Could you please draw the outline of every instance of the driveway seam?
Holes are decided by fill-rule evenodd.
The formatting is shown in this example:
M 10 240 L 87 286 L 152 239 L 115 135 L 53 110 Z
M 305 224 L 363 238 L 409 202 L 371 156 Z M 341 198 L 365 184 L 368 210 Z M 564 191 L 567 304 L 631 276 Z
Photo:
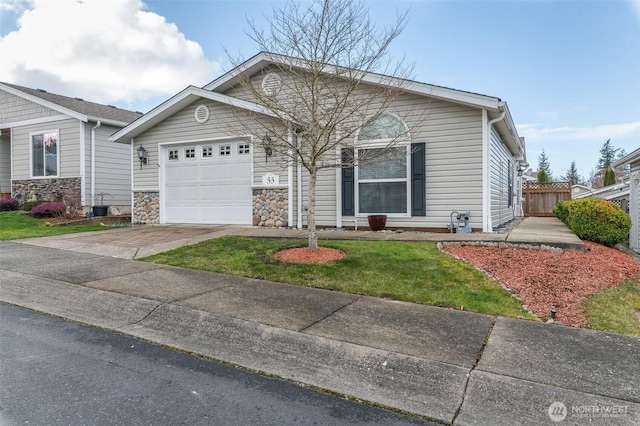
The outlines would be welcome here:
M 498 318 L 497 316 L 493 316 L 493 321 L 489 328 L 485 337 L 481 348 L 477 356 L 475 361 L 472 366 L 467 375 L 462 394 L 462 398 L 460 403 L 451 421 L 451 424 L 454 424 L 456 420 L 460 413 L 466 399 L 467 391 L 471 376 L 474 371 L 478 366 L 488 342 L 496 323 Z

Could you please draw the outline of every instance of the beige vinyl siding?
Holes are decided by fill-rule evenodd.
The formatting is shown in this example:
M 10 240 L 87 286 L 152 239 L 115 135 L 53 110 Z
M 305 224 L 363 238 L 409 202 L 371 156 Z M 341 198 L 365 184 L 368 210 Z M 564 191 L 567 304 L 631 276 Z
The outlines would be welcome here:
M 4 91 L 0 91 L 0 124 L 5 123 L 10 123 L 59 115 L 60 113 L 20 97 Z
M 30 133 L 34 133 L 55 130 L 59 130 L 59 164 L 58 177 L 66 178 L 80 176 L 80 156 L 79 152 L 80 128 L 78 119 L 69 119 L 25 126 L 13 127 L 13 141 L 12 145 L 14 174 L 13 179 L 31 179 Z
M 96 194 L 104 192 L 112 195 L 104 198 L 105 205 L 116 206 L 128 212 L 131 205 L 131 175 L 130 146 L 109 141 L 109 136 L 119 130 L 119 128 L 105 125 L 103 125 L 95 130 L 95 171 L 96 175 L 95 186 Z M 91 129 L 96 123 L 90 122 L 85 127 L 89 129 L 89 134 Z M 90 180 L 87 180 L 87 186 L 90 191 Z M 86 169 L 90 171 L 90 159 Z M 90 145 L 91 141 L 89 136 L 86 140 Z M 100 200 L 94 200 L 94 204 L 99 204 Z
M 514 218 L 514 210 L 513 206 L 509 207 L 508 191 L 509 175 L 511 175 L 512 183 L 515 187 L 514 166 L 514 161 L 499 135 L 492 128 L 490 138 L 490 176 L 489 180 L 490 186 L 491 216 L 492 227 L 495 228 L 502 224 L 511 220 Z
M 0 137 L 0 193 L 11 193 L 11 185 L 10 181 L 11 177 L 11 167 L 10 144 L 10 136 L 6 135 Z
M 426 216 L 419 216 L 403 218 L 388 218 L 387 225 L 391 227 L 406 227 L 445 228 L 449 222 L 450 213 L 454 210 L 461 211 L 471 210 L 471 227 L 482 228 L 482 115 L 480 110 L 437 100 L 429 100 L 415 95 L 403 95 L 396 100 L 389 110 L 407 123 L 410 129 L 412 143 L 425 143 L 426 166 Z M 323 176 L 318 186 L 318 215 L 328 220 L 336 211 L 335 170 Z M 343 226 L 352 226 L 354 218 L 345 216 Z M 358 217 L 359 226 L 368 224 L 366 217 Z M 335 226 L 335 220 L 331 223 L 324 223 L 324 219 L 319 224 Z
M 134 162 L 134 168 L 135 190 L 159 190 L 159 168 L 155 165 L 159 164 L 158 151 L 159 143 L 169 143 L 203 141 L 210 139 L 246 137 L 253 134 L 252 152 L 253 158 L 253 184 L 259 187 L 262 183 L 262 176 L 269 171 L 280 176 L 280 185 L 287 185 L 287 167 L 285 159 L 273 157 L 266 158 L 259 139 L 265 133 L 255 123 L 253 116 L 245 111 L 237 109 L 209 100 L 200 100 L 186 107 L 134 139 L 134 152 L 141 144 L 146 149 L 148 157 L 148 165 L 140 168 L 135 157 Z M 195 108 L 203 103 L 209 108 L 210 114 L 208 121 L 202 125 L 195 121 Z

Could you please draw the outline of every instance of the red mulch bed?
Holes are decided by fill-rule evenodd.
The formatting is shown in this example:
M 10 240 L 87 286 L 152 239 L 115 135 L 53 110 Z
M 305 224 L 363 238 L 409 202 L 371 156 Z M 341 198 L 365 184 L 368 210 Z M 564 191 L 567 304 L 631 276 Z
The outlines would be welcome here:
M 517 292 L 528 309 L 544 320 L 549 318 L 551 308 L 555 307 L 557 311 L 556 320 L 567 326 L 583 327 L 588 325 L 581 307 L 582 303 L 597 291 L 618 286 L 633 276 L 640 275 L 640 264 L 633 257 L 616 249 L 585 241 L 585 253 L 572 252 L 556 253 L 541 250 L 505 249 L 494 247 L 464 246 L 446 246 L 445 251 L 465 260 L 494 277 L 506 287 Z
M 340 250 L 329 248 L 319 247 L 317 252 L 312 252 L 306 247 L 299 248 L 286 249 L 276 253 L 273 257 L 282 261 L 300 263 L 308 263 L 327 262 L 341 259 L 345 257 L 346 253 Z

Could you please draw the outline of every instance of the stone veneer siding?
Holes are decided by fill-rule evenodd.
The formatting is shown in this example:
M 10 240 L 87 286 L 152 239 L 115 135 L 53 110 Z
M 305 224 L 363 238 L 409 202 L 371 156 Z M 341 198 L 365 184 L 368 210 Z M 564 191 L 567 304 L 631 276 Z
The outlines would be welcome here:
M 288 188 L 254 188 L 252 200 L 253 206 L 253 220 L 252 222 L 254 226 L 273 227 L 288 227 Z
M 159 192 L 134 192 L 132 215 L 132 223 L 137 224 L 156 224 L 160 223 L 160 207 Z
M 81 177 L 74 178 L 48 178 L 38 179 L 12 180 L 12 196 L 17 199 L 20 203 L 39 200 L 46 201 L 53 201 L 67 199 L 73 199 L 80 200 L 81 196 Z

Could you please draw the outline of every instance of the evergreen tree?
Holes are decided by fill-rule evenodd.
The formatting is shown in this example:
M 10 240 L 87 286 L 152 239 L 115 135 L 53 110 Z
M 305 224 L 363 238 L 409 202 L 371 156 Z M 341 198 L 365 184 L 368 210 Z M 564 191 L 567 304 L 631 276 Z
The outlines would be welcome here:
M 553 181 L 553 176 L 551 171 L 548 157 L 544 149 L 543 149 L 541 153 L 538 158 L 538 182 L 549 182 Z M 546 180 L 541 180 L 541 173 L 542 171 L 542 178 Z
M 583 179 L 578 173 L 575 163 L 576 162 L 572 160 L 570 168 L 567 172 L 565 176 L 566 181 L 568 181 L 573 185 L 582 184 L 584 180 Z
M 615 173 L 612 167 L 608 167 L 610 168 L 607 168 L 605 173 L 604 176 L 603 187 L 609 186 L 615 184 L 616 179 L 615 178 Z
M 607 170 L 611 164 L 619 157 L 618 153 L 620 150 L 620 148 L 615 148 L 611 143 L 609 138 L 603 145 L 600 151 L 601 156 L 599 157 L 597 168 L 601 170 Z
M 540 183 L 546 183 L 550 182 L 550 179 L 548 175 L 544 169 L 540 169 L 538 172 L 537 177 L 537 181 Z

